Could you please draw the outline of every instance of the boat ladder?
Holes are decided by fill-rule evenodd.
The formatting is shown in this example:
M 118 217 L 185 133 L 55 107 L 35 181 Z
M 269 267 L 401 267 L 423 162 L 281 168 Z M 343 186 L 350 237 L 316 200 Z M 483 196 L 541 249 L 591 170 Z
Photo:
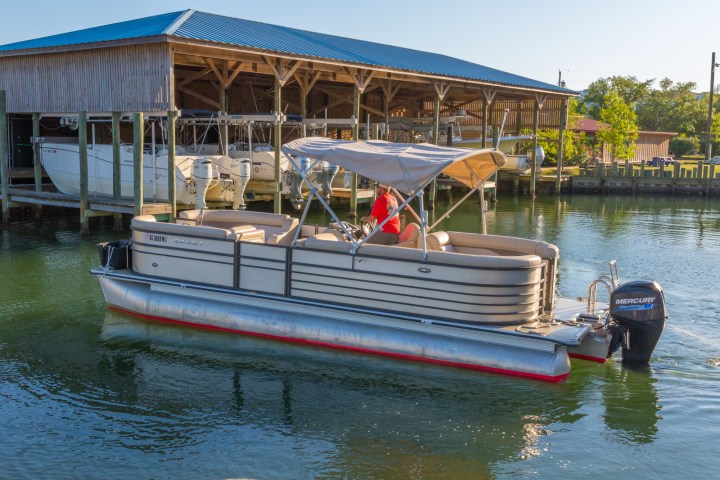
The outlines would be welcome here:
M 597 292 L 597 285 L 601 284 L 606 287 L 608 295 L 608 301 L 613 290 L 619 286 L 620 282 L 616 260 L 612 259 L 609 263 L 610 271 L 610 275 L 602 275 L 589 284 L 587 304 L 587 315 L 591 316 L 595 316 L 595 307 Z

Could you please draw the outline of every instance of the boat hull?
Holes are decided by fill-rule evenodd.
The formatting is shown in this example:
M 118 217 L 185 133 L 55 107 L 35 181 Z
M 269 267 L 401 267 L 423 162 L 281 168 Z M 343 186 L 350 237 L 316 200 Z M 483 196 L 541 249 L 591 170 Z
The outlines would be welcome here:
M 78 144 L 44 143 L 41 150 L 41 158 L 42 164 L 56 188 L 63 193 L 76 196 L 80 195 L 80 181 L 79 148 Z M 113 197 L 113 176 L 112 145 L 97 144 L 88 147 L 88 193 L 94 196 Z M 143 192 L 145 201 L 168 201 L 168 155 L 156 155 L 145 154 L 143 165 Z M 175 161 L 176 202 L 184 204 L 193 204 L 195 200 L 195 188 L 191 178 L 193 161 L 199 157 L 195 156 L 177 155 Z M 132 199 L 134 194 L 134 163 L 133 152 L 123 146 L 120 159 L 121 197 Z M 213 182 L 206 195 L 207 201 L 218 201 L 233 202 L 233 190 L 221 180 Z M 222 156 L 208 156 L 218 168 L 224 164 Z
M 191 285 L 158 282 L 129 273 L 125 274 L 109 273 L 100 270 L 92 272 L 98 276 L 107 302 L 111 309 L 129 313 L 146 319 L 322 347 L 326 347 L 457 367 L 524 377 L 553 382 L 561 381 L 569 375 L 570 364 L 566 347 L 531 336 L 513 335 L 489 329 L 483 331 L 389 317 L 305 303 L 291 302 L 232 291 L 196 288 Z

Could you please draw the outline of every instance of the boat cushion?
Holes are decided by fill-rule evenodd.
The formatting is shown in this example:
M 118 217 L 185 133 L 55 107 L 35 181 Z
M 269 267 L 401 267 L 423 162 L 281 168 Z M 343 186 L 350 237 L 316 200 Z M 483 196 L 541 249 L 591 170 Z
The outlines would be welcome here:
M 234 240 L 239 241 L 261 243 L 265 243 L 265 233 L 262 229 L 258 229 L 251 225 L 245 225 L 236 227 L 230 228 L 231 236 Z
M 230 230 L 215 227 L 205 226 L 200 227 L 180 224 L 157 222 L 154 216 L 150 215 L 141 215 L 133 218 L 131 222 L 131 228 L 141 230 L 146 229 L 156 233 L 161 233 L 179 235 L 189 235 L 197 237 L 216 238 L 224 239 L 231 235 Z

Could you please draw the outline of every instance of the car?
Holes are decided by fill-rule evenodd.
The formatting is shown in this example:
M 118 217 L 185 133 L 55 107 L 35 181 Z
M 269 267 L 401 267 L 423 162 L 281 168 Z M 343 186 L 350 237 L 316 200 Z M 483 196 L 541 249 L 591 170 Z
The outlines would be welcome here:
M 669 166 L 674 164 L 677 162 L 671 157 L 654 157 L 646 163 L 649 166 L 658 167 L 662 164 L 665 166 Z
M 711 158 L 704 162 L 705 164 L 716 165 L 720 165 L 720 156 L 715 156 Z

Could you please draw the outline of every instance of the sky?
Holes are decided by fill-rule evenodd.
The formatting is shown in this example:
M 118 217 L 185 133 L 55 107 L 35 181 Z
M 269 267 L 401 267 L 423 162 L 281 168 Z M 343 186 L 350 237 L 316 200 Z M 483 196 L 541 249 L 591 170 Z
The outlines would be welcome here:
M 695 82 L 697 93 L 710 90 L 711 53 L 715 50 L 720 64 L 720 0 L 597 0 L 593 2 L 581 0 L 507 0 L 491 2 L 484 0 L 436 0 L 339 2 L 291 0 L 250 1 L 240 0 L 139 0 L 101 1 L 74 0 L 54 1 L 25 0 L 2 3 L 0 19 L 0 45 L 60 33 L 191 8 L 201 11 L 307 30 L 439 53 L 557 85 L 559 72 L 569 89 L 582 90 L 596 79 L 613 76 L 634 76 L 639 80 L 656 79 L 655 87 L 663 77 L 676 82 Z M 720 83 L 719 69 L 716 83 Z

